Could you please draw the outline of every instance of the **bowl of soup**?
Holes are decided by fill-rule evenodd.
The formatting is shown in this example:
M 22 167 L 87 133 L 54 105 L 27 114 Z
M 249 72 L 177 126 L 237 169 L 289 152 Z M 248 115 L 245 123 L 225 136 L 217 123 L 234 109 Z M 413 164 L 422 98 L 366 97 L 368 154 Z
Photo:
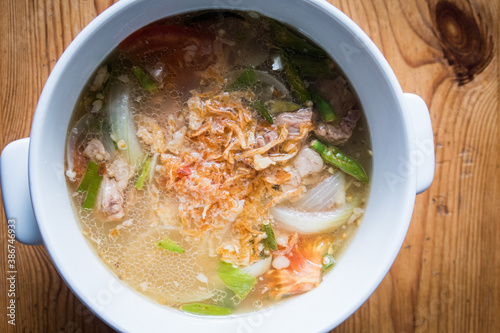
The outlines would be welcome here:
M 49 77 L 37 107 L 30 139 L 7 147 L 2 154 L 2 186 L 7 216 L 15 214 L 14 194 L 6 175 L 18 155 L 28 156 L 29 191 L 35 219 L 47 250 L 66 283 L 93 312 L 119 331 L 244 332 L 307 332 L 329 330 L 344 320 L 366 300 L 387 273 L 401 246 L 409 223 L 416 193 L 426 190 L 432 180 L 434 152 L 428 109 L 418 96 L 403 93 L 389 65 L 367 36 L 348 18 L 326 2 L 304 1 L 210 4 L 195 0 L 179 3 L 160 1 L 122 1 L 109 8 L 86 27 L 65 51 Z M 29 222 L 18 221 L 18 238 L 35 244 L 38 235 Z

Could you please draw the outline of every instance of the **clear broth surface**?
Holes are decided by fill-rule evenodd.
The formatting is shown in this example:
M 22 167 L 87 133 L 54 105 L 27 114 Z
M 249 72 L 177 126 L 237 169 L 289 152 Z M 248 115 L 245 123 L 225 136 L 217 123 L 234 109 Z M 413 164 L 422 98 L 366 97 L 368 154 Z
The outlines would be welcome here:
M 81 155 L 89 141 L 94 138 L 103 141 L 102 132 L 109 128 L 109 120 L 106 115 L 112 81 L 128 86 L 130 112 L 137 126 L 139 117 L 146 116 L 154 120 L 166 134 L 170 128 L 172 134 L 189 125 L 187 102 L 196 95 L 202 95 L 218 84 L 217 79 L 221 77 L 226 80 L 220 84 L 226 89 L 247 67 L 270 74 L 287 87 L 287 78 L 282 69 L 275 70 L 278 49 L 286 49 L 292 57 L 300 54 L 273 40 L 273 24 L 283 27 L 314 50 L 319 47 L 305 37 L 291 29 L 255 13 L 227 11 L 222 12 L 199 12 L 176 16 L 153 23 L 153 27 L 176 27 L 168 38 L 180 40 L 170 42 L 168 49 L 143 53 L 137 42 L 122 43 L 121 47 L 136 48 L 132 51 L 116 50 L 98 68 L 106 67 L 109 76 L 98 89 L 93 89 L 97 71 L 92 77 L 77 103 L 68 133 L 70 136 L 77 121 L 87 114 L 91 114 L 83 132 L 78 134 L 74 154 L 79 155 L 73 163 L 89 163 Z M 141 189 L 134 187 L 134 183 L 141 174 L 141 166 L 135 166 L 123 195 L 125 216 L 115 221 L 110 221 L 97 209 L 82 209 L 87 193 L 77 191 L 80 181 L 68 181 L 68 188 L 83 234 L 101 259 L 118 277 L 140 293 L 159 303 L 174 307 L 197 302 L 229 308 L 238 313 L 258 310 L 302 292 L 279 293 L 289 283 L 296 284 L 308 278 L 306 273 L 292 271 L 288 281 L 281 274 L 279 282 L 269 270 L 256 278 L 256 284 L 243 300 L 239 297 L 218 278 L 217 270 L 224 241 L 219 239 L 224 232 L 234 235 L 231 228 L 236 221 L 225 222 L 226 231 L 208 231 L 201 236 L 186 233 L 179 210 L 179 194 L 161 184 L 161 171 L 153 171 L 152 180 L 147 179 Z M 305 256 L 322 250 L 322 256 L 329 254 L 336 262 L 361 222 L 363 211 L 333 231 L 316 234 L 297 234 L 298 239 L 292 250 Z M 351 138 L 341 147 L 342 151 L 358 161 L 370 176 L 371 172 L 371 156 L 369 134 L 365 116 L 361 114 Z M 348 202 L 357 202 L 355 209 L 364 210 L 369 192 L 369 186 L 345 174 L 345 197 Z M 344 80 L 347 90 L 355 100 L 355 106 L 361 110 L 361 105 L 345 76 L 331 58 L 322 59 L 335 73 L 326 78 L 308 77 L 304 79 L 310 87 L 326 81 Z M 325 179 L 340 171 L 326 163 L 322 170 L 305 185 L 301 184 L 307 192 Z M 145 89 L 132 73 L 135 67 L 143 68 L 154 81 L 158 91 L 153 93 Z M 267 211 L 260 211 L 270 222 L 276 236 L 291 242 L 294 233 L 269 217 Z M 184 249 L 184 253 L 168 252 L 155 245 L 166 236 Z M 269 99 L 267 85 L 251 87 L 253 98 Z M 260 258 L 284 256 L 293 261 L 293 255 L 277 253 L 263 246 Z M 300 196 L 279 201 L 280 206 L 293 210 Z M 276 164 L 271 167 L 287 170 L 295 166 L 293 158 L 285 162 Z M 198 49 L 190 49 L 181 40 L 187 36 L 195 38 Z M 283 185 L 275 185 L 276 192 L 264 196 L 267 203 L 283 191 Z M 298 145 L 303 149 L 314 135 L 311 131 Z M 264 120 L 252 109 L 252 120 L 258 126 Z M 199 50 L 205 43 L 216 45 L 201 56 Z M 321 122 L 317 110 L 313 107 L 313 126 Z M 283 99 L 300 104 L 292 94 Z M 250 222 L 258 226 L 263 217 L 259 216 Z M 161 154 L 156 157 L 158 167 L 162 167 Z M 189 138 L 187 145 L 197 149 Z M 332 268 L 320 272 L 321 278 Z M 123 153 L 118 149 L 110 155 Z M 278 246 L 278 252 L 287 248 Z M 162 154 L 176 155 L 170 151 Z M 279 114 L 272 114 L 276 121 Z M 214 61 L 212 53 L 218 53 Z M 167 136 L 167 141 L 174 139 Z

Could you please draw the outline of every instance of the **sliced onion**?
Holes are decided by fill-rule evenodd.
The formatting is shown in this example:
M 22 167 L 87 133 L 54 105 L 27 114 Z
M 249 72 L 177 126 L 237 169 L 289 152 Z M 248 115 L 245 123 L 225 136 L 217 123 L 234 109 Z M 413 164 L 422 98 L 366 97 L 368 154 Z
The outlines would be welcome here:
M 109 105 L 109 116 L 113 140 L 115 140 L 120 148 L 120 141 L 123 141 L 126 145 L 123 151 L 127 158 L 129 163 L 134 167 L 138 167 L 144 158 L 144 154 L 135 133 L 135 125 L 129 106 L 129 93 L 127 87 L 121 81 L 115 81 L 110 90 Z
M 276 77 L 269 73 L 264 71 L 258 70 L 254 70 L 257 83 L 262 83 L 269 86 L 272 86 L 282 94 L 285 98 L 289 98 L 291 96 L 289 91 L 284 83 Z M 245 69 L 236 70 L 228 73 L 227 78 L 229 84 L 236 80 Z
M 149 177 L 148 179 L 150 183 L 151 182 L 153 178 L 156 169 L 159 153 L 155 153 L 153 156 L 151 163 Z
M 91 117 L 92 117 L 90 113 L 85 113 L 75 124 L 71 130 L 70 130 L 66 144 L 66 157 L 68 165 L 68 170 L 73 172 L 74 162 L 74 152 L 76 148 L 76 144 L 78 139 L 82 133 L 84 133 L 90 124 Z
M 110 134 L 105 131 L 102 132 L 101 141 L 102 143 L 104 148 L 110 155 L 111 156 L 116 149 L 115 148 L 114 143 L 110 136 Z
M 276 222 L 283 228 L 287 230 L 297 232 L 303 234 L 313 234 L 330 231 L 335 229 L 346 223 L 353 212 L 353 207 L 350 205 L 344 205 L 334 210 L 323 212 L 305 212 L 283 206 L 275 206 L 270 209 L 270 212 Z
M 294 207 L 300 210 L 312 212 L 323 211 L 329 210 L 335 205 L 341 205 L 345 204 L 345 174 L 342 172 L 337 172 L 325 179 L 316 186 L 305 193 L 298 202 L 294 203 Z
M 272 256 L 260 260 L 249 266 L 242 268 L 241 270 L 246 273 L 252 276 L 257 277 L 258 277 L 266 272 L 270 269 L 272 261 Z

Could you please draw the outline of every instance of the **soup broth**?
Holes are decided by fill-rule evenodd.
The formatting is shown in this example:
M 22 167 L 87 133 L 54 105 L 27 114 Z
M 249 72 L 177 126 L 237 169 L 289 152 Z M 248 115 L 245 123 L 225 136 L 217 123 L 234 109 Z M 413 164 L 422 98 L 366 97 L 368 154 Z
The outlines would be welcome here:
M 356 95 L 342 71 L 326 53 L 309 39 L 285 25 L 254 12 L 220 11 L 203 11 L 167 18 L 142 28 L 123 41 L 92 75 L 75 108 L 68 132 L 66 151 L 66 173 L 69 192 L 84 235 L 102 260 L 123 281 L 154 301 L 195 314 L 220 315 L 258 310 L 288 297 L 306 292 L 319 285 L 325 274 L 331 270 L 361 221 L 368 196 L 371 155 L 368 128 Z

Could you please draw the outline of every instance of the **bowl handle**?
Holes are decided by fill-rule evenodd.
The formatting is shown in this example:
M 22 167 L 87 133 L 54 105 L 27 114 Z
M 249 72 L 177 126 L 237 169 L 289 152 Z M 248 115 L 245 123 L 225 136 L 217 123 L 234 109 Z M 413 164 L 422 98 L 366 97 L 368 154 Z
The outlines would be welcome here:
M 408 93 L 404 94 L 407 109 L 412 120 L 415 134 L 415 147 L 410 157 L 411 161 L 410 161 L 416 168 L 417 179 L 416 186 L 416 193 L 418 194 L 423 192 L 429 188 L 433 180 L 435 168 L 435 155 L 433 133 L 430 115 L 428 108 L 424 100 L 420 97 L 414 94 Z
M 3 150 L 0 157 L 0 178 L 4 208 L 7 219 L 8 225 L 9 240 L 12 239 L 28 245 L 41 245 L 43 242 L 34 216 L 29 189 L 28 176 L 28 166 L 29 138 L 25 138 L 9 143 Z

